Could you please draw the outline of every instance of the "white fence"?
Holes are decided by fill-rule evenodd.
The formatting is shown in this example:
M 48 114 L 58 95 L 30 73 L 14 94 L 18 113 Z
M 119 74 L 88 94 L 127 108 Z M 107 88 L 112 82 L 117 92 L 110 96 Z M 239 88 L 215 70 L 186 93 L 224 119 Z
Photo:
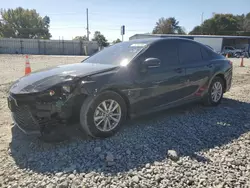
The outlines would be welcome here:
M 91 55 L 96 52 L 98 51 L 98 46 L 97 42 L 93 41 L 89 41 L 67 40 L 51 40 L 29 39 L 20 39 L 6 38 L 2 38 L 4 39 L 0 39 L 0 54 L 31 54 L 52 55 Z

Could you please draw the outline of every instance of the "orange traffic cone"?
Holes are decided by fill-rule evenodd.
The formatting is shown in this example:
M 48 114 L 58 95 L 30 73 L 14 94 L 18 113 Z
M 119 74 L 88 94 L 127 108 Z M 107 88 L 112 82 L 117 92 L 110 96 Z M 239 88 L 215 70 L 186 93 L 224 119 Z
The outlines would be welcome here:
M 241 57 L 241 62 L 240 67 L 244 67 L 244 59 L 245 58 Z
M 29 61 L 28 55 L 26 55 L 25 69 L 25 75 L 30 74 L 31 73 L 31 69 Z

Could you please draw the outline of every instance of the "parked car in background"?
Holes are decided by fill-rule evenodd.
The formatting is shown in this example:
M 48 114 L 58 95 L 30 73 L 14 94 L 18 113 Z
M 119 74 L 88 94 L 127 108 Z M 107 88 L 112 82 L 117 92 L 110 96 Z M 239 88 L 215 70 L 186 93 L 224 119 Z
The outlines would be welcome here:
M 62 126 L 60 122 L 67 120 L 73 115 L 79 116 L 81 129 L 91 136 L 96 137 L 109 137 L 117 132 L 126 119 L 150 113 L 195 101 L 202 101 L 205 105 L 216 106 L 221 102 L 224 93 L 230 89 L 232 77 L 232 63 L 223 56 L 216 53 L 205 45 L 192 40 L 177 38 L 153 38 L 151 39 L 144 39 L 122 42 L 108 47 L 79 63 L 59 66 L 38 72 L 32 73 L 17 80 L 11 87 L 9 93 L 8 102 L 15 124 L 27 134 L 37 133 L 43 136 L 56 134 L 56 130 Z
M 240 57 L 242 55 L 243 51 L 242 49 L 237 49 L 231 46 L 224 46 L 222 50 L 221 54 L 226 55 L 228 54 L 229 57 Z
M 250 55 L 249 50 L 248 48 L 244 48 L 242 54 L 243 57 L 249 58 Z

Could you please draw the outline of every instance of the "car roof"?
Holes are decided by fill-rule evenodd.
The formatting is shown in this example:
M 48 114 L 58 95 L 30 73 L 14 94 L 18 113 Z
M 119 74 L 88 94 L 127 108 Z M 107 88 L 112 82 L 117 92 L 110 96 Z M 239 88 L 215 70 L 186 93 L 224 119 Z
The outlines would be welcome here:
M 150 38 L 138 39 L 134 39 L 126 42 L 133 43 L 143 43 L 150 44 L 160 41 L 169 40 L 173 40 L 173 39 L 177 40 L 190 41 L 196 42 L 190 39 L 178 37 L 169 37 L 165 38 L 157 37 L 153 37 L 155 38 Z
M 198 45 L 205 47 L 211 51 L 214 52 L 214 49 L 210 47 L 210 48 L 208 47 L 204 44 L 197 41 L 195 41 L 191 39 L 180 37 L 168 37 L 164 38 L 160 37 L 154 37 L 150 38 L 138 39 L 134 39 L 126 42 L 129 42 L 131 44 L 143 43 L 149 45 L 151 45 L 158 42 L 163 41 L 170 40 L 187 41 L 194 43 L 196 43 Z

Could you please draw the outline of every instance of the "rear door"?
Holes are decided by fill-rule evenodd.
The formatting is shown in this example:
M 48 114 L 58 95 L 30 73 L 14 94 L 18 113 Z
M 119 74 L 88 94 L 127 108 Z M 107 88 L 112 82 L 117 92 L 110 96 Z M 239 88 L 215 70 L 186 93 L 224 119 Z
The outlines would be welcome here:
M 208 85 L 209 79 L 211 76 L 214 69 L 214 65 L 211 60 L 212 60 L 210 50 L 209 50 L 205 47 L 204 46 L 192 41 L 180 41 L 179 46 L 179 53 L 180 63 L 185 66 L 186 72 L 186 85 L 185 94 L 186 96 L 191 97 L 201 96 L 207 87 Z

